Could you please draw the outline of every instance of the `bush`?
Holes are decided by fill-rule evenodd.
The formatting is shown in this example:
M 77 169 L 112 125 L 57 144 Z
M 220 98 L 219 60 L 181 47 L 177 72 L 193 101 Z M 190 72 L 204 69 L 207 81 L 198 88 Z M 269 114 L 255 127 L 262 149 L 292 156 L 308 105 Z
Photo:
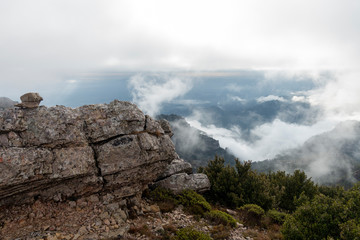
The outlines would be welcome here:
M 150 199 L 151 199 L 158 202 L 158 205 L 162 213 L 163 212 L 169 212 L 175 209 L 175 208 L 178 204 L 176 199 L 176 195 L 171 192 L 170 190 L 159 187 L 156 188 L 148 194 Z
M 224 212 L 218 210 L 214 210 L 205 214 L 205 218 L 216 224 L 221 224 L 225 226 L 237 227 L 236 226 L 236 220 L 230 215 Z
M 285 220 L 288 215 L 288 214 L 281 212 L 280 212 L 276 210 L 270 210 L 267 212 L 267 216 L 270 218 L 273 223 L 276 223 L 282 225 L 285 221 Z
M 254 203 L 266 209 L 270 209 L 273 203 L 273 199 L 269 193 L 270 185 L 265 174 L 259 174 L 252 170 L 250 161 L 242 162 L 236 159 L 235 167 L 227 166 L 224 165 L 225 159 L 216 156 L 214 160 L 209 161 L 208 166 L 200 169 L 199 170 L 207 175 L 211 184 L 211 188 L 208 194 L 210 199 L 230 207 L 238 207 L 245 204 Z
M 360 226 L 358 222 L 357 224 L 355 220 L 350 220 L 340 225 L 341 231 L 340 235 L 342 239 L 351 240 L 360 240 Z
M 149 195 L 152 200 L 157 201 L 176 201 L 176 197 L 171 190 L 166 189 L 161 187 L 158 187 L 151 191 Z
M 276 203 L 274 207 L 283 209 L 292 212 L 303 202 L 298 200 L 302 195 L 302 199 L 313 199 L 318 192 L 318 188 L 310 178 L 308 178 L 304 172 L 299 170 L 295 170 L 293 174 L 286 174 L 282 170 L 275 173 L 269 173 L 268 178 L 270 182 L 271 188 L 271 193 L 275 198 L 275 203 Z
M 255 204 L 247 204 L 239 208 L 240 211 L 245 211 L 249 213 L 257 216 L 260 217 L 265 214 L 264 208 L 263 210 L 260 206 L 259 206 Z
M 221 224 L 220 225 L 216 225 L 214 226 L 210 229 L 211 237 L 212 239 L 217 240 L 229 239 L 230 235 L 231 235 L 232 227 L 228 226 L 225 226 Z
M 211 205 L 206 201 L 204 197 L 192 190 L 183 190 L 177 197 L 177 201 L 178 203 L 183 205 L 188 211 L 194 214 L 202 215 L 206 212 L 210 211 L 211 209 Z
M 180 194 L 176 195 L 169 190 L 162 188 L 158 187 L 149 193 L 150 198 L 155 201 L 159 202 L 158 204 L 162 212 L 168 212 L 174 209 L 177 205 L 182 204 L 186 210 L 193 214 L 204 215 L 204 213 L 211 210 L 211 206 L 204 197 L 192 190 L 183 190 Z
M 261 224 L 262 217 L 264 216 L 265 212 L 261 207 L 255 204 L 247 204 L 237 209 L 241 214 L 243 219 L 246 224 L 253 226 L 257 225 L 260 226 Z
M 211 240 L 210 236 L 202 232 L 196 230 L 192 228 L 187 227 L 181 229 L 176 232 L 175 240 Z
M 331 238 L 340 239 L 340 227 L 341 219 L 345 209 L 343 203 L 337 199 L 333 199 L 323 195 L 317 195 L 314 200 L 303 205 L 297 209 L 294 213 L 291 218 L 287 218 L 283 226 L 282 231 L 285 239 L 301 239 L 300 236 L 302 236 L 302 239 L 326 239 Z

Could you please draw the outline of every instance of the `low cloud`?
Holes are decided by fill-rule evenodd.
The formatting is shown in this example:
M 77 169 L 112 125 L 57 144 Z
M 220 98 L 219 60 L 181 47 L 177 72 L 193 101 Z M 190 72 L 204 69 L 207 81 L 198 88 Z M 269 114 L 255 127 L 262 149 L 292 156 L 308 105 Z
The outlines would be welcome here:
M 269 101 L 275 101 L 273 100 L 278 101 L 284 102 L 287 100 L 282 97 L 273 95 L 269 95 L 265 97 L 261 97 L 257 98 L 257 102 L 261 103 Z
M 203 131 L 215 139 L 219 140 L 220 146 L 224 148 L 228 148 L 233 154 L 241 160 L 246 160 L 259 161 L 267 159 L 271 159 L 281 152 L 291 148 L 299 147 L 312 136 L 331 130 L 336 123 L 329 121 L 320 121 L 311 126 L 307 126 L 287 123 L 277 119 L 271 123 L 267 123 L 256 127 L 251 132 L 253 141 L 248 141 L 244 140 L 244 134 L 239 127 L 235 126 L 229 129 L 216 127 L 215 125 L 203 125 L 193 116 L 186 119 L 190 124 L 190 125 Z
M 358 71 L 349 71 L 338 73 L 335 78 L 330 81 L 323 87 L 309 92 L 309 96 L 308 98 L 311 104 L 321 106 L 326 113 L 328 118 L 333 118 L 344 121 L 345 120 L 360 120 L 360 93 L 360 70 Z
M 153 116 L 157 115 L 160 111 L 164 103 L 169 102 L 187 93 L 192 87 L 192 80 L 188 77 L 184 76 L 180 76 L 172 74 L 167 74 L 137 74 L 129 79 L 128 86 L 132 94 L 133 100 L 140 108 L 143 111 L 147 114 Z

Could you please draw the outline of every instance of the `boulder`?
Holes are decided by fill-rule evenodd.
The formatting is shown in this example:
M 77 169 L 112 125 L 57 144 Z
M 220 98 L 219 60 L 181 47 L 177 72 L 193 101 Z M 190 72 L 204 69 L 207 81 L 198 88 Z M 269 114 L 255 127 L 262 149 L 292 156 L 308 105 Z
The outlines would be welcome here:
M 100 104 L 83 106 L 75 109 L 62 106 L 48 107 L 43 106 L 27 109 L 25 104 L 19 109 L 7 109 L 0 112 L 0 206 L 15 203 L 20 204 L 27 201 L 31 201 L 35 198 L 62 200 L 90 195 L 98 192 L 102 193 L 111 192 L 118 198 L 130 197 L 138 195 L 165 172 L 169 163 L 178 158 L 173 144 L 168 134 L 169 130 L 164 131 L 160 123 L 143 114 L 133 103 L 115 100 L 109 104 Z M 41 101 L 37 94 L 22 95 L 22 102 Z
M 40 103 L 43 99 L 39 94 L 40 93 L 35 93 L 29 92 L 31 93 L 27 93 L 21 96 L 20 98 L 22 102 L 18 104 L 14 105 L 21 108 L 36 108 L 38 107 Z
M 186 173 L 191 174 L 192 172 L 192 165 L 182 159 L 178 158 L 179 159 L 174 159 L 166 168 L 166 169 L 161 175 L 159 179 L 160 180 L 175 174 L 182 173 Z
M 210 189 L 210 182 L 207 176 L 204 174 L 196 173 L 198 174 L 191 174 L 189 175 L 185 173 L 178 173 L 180 174 L 175 174 L 165 179 L 156 182 L 156 186 L 158 186 L 173 191 L 175 194 L 179 193 L 184 190 L 187 189 L 193 190 L 199 192 L 204 192 Z

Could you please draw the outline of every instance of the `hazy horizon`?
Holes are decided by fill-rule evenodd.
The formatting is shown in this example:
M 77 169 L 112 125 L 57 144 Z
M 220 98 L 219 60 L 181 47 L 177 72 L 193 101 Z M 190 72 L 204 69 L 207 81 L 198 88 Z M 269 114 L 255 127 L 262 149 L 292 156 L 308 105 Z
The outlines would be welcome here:
M 39 92 L 44 98 L 43 104 L 50 106 L 59 104 L 74 107 L 85 104 L 110 102 L 114 99 L 134 101 L 146 113 L 152 115 L 175 112 L 185 116 L 191 124 L 205 131 L 242 158 L 256 160 L 272 157 L 284 149 L 302 144 L 309 136 L 330 130 L 339 122 L 347 120 L 360 120 L 360 65 L 360 27 L 360 2 L 351 0 L 288 1 L 284 0 L 242 1 L 229 0 L 219 1 L 175 1 L 157 0 L 151 1 L 81 0 L 77 1 L 16 0 L 12 1 L 0 1 L 0 95 L 17 101 L 24 92 Z

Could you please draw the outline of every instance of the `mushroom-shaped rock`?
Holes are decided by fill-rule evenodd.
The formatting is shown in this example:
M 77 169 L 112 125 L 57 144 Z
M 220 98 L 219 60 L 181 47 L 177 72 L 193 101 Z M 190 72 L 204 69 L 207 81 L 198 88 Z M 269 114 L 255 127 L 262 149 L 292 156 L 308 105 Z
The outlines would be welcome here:
M 38 107 L 40 103 L 43 99 L 39 94 L 40 93 L 27 93 L 23 95 L 20 98 L 22 102 L 18 104 L 15 105 L 15 106 L 23 108 L 36 108 Z

